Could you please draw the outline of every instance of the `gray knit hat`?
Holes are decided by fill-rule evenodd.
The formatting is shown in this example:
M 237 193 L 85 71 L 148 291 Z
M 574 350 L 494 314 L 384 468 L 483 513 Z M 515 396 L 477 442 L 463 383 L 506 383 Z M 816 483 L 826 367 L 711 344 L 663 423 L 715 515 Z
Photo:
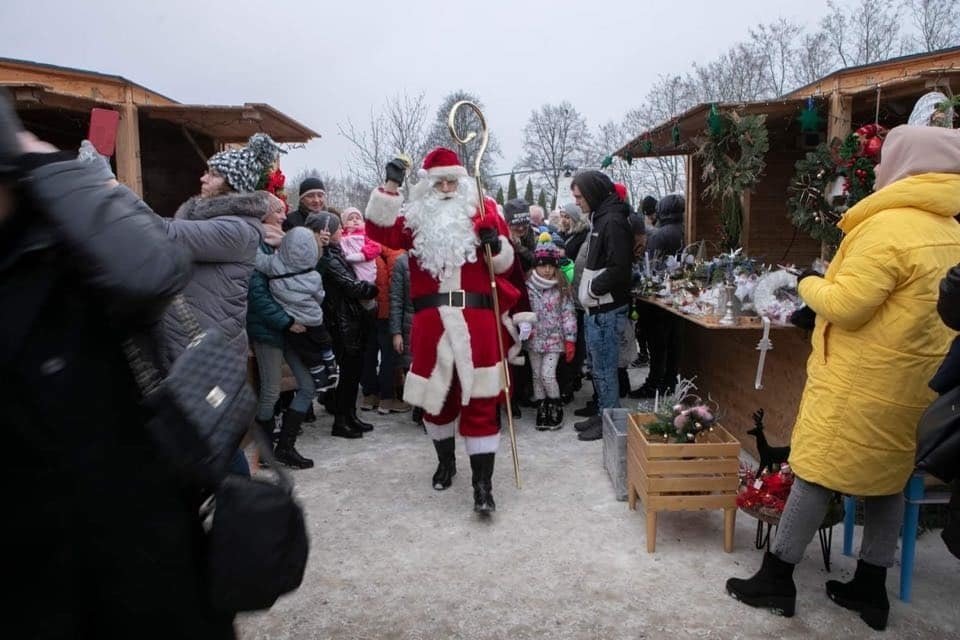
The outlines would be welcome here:
M 524 200 L 520 198 L 507 201 L 504 205 L 504 215 L 505 219 L 508 224 L 517 226 L 522 225 L 529 225 L 531 221 L 529 210 L 529 204 Z
M 208 166 L 224 177 L 227 183 L 237 192 L 253 192 L 261 186 L 261 182 L 265 182 L 267 173 L 276 162 L 280 154 L 286 152 L 277 145 L 267 134 L 258 133 L 251 136 L 246 146 L 239 149 L 229 149 L 213 155 L 208 161 Z
M 581 221 L 583 213 L 580 207 L 575 202 L 567 202 L 562 204 L 559 208 L 561 215 L 567 216 L 572 222 L 577 223 Z
M 327 211 L 320 211 L 322 212 L 312 213 L 307 216 L 303 225 L 312 231 L 327 231 L 332 234 L 336 232 L 341 226 L 340 218 L 336 215 Z

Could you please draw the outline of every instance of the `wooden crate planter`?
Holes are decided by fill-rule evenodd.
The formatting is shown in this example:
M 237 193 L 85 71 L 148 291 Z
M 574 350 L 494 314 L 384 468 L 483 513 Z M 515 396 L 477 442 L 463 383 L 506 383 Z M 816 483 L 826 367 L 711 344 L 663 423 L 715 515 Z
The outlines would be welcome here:
M 646 512 L 647 552 L 655 552 L 658 511 L 667 511 L 724 509 L 724 550 L 729 553 L 733 550 L 740 444 L 726 429 L 718 425 L 694 444 L 668 443 L 649 436 L 643 426 L 656 420 L 652 414 L 633 413 L 628 416 L 627 450 L 627 491 L 629 509 L 635 510 L 638 496 L 643 503 Z

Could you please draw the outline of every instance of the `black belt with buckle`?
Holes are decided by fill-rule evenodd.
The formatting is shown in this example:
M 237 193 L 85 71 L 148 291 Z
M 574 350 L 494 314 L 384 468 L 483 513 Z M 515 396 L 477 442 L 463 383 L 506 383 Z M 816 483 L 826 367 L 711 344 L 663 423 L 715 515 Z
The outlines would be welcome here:
M 446 306 L 458 308 L 482 308 L 493 309 L 493 303 L 491 295 L 466 292 L 462 290 L 457 290 L 449 292 L 420 296 L 413 300 L 414 311 L 418 312 L 425 309 Z

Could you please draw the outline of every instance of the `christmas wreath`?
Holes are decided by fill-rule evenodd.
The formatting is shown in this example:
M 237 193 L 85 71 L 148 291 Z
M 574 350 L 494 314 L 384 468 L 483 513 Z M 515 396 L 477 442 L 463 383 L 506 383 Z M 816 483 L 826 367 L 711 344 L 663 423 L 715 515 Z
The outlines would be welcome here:
M 699 147 L 696 155 L 703 160 L 702 181 L 705 185 L 704 193 L 714 201 L 720 202 L 720 211 L 722 242 L 729 251 L 739 246 L 742 227 L 742 194 L 754 187 L 765 167 L 765 155 L 769 148 L 768 132 L 765 123 L 766 115 L 752 115 L 742 116 L 734 111 L 720 112 L 714 104 L 708 117 L 705 136 L 698 141 Z
M 788 209 L 793 225 L 816 239 L 836 248 L 842 238 L 842 234 L 836 224 L 846 210 L 874 191 L 875 170 L 886 133 L 886 129 L 876 124 L 870 124 L 859 128 L 842 140 L 835 139 L 828 144 L 822 143 L 795 164 L 795 174 L 788 187 Z M 838 179 L 842 179 L 842 197 L 835 199 L 833 185 Z

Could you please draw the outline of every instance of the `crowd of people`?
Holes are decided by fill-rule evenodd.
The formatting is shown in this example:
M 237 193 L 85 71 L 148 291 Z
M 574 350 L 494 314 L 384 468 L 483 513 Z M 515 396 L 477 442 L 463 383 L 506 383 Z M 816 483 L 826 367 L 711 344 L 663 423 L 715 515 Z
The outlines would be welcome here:
M 636 304 L 631 289 L 639 266 L 679 251 L 684 243 L 684 196 L 645 197 L 635 212 L 623 188 L 602 171 L 582 171 L 551 213 L 517 198 L 500 205 L 478 191 L 454 152 L 440 147 L 427 154 L 415 185 L 408 159 L 393 159 L 367 202 L 338 211 L 328 205 L 323 181 L 311 176 L 296 186 L 297 201 L 288 205 L 281 193 L 260 190 L 283 152 L 266 134 L 210 157 L 197 194 L 168 219 L 155 214 L 137 196 L 92 165 L 20 131 L 0 152 L 0 299 L 5 309 L 0 397 L 14 450 L 14 473 L 28 480 L 13 509 L 42 514 L 12 522 L 23 545 L 13 557 L 14 571 L 63 590 L 17 613 L 59 636 L 79 627 L 103 637 L 157 615 L 175 637 L 232 637 L 231 617 L 205 609 L 194 558 L 203 542 L 194 497 L 168 472 L 139 429 L 117 427 L 145 420 L 121 341 L 132 333 L 154 336 L 158 361 L 171 364 L 191 339 L 166 306 L 180 292 L 202 327 L 218 327 L 239 362 L 256 361 L 257 427 L 275 443 L 275 459 L 285 466 L 307 470 L 315 464 L 295 446 L 303 424 L 322 408 L 331 415 L 331 436 L 356 440 L 375 429 L 359 412 L 404 416 L 424 428 L 438 454 L 432 489 L 448 490 L 457 472 L 455 435 L 460 434 L 470 463 L 475 511 L 485 516 L 496 509 L 492 478 L 507 401 L 515 417 L 532 407 L 537 430 L 561 430 L 572 395 L 589 379 L 594 393 L 573 426 L 582 441 L 602 438 L 602 410 L 619 407 L 623 396 L 642 398 L 670 392 L 677 376 L 677 318 Z M 795 592 L 791 576 L 834 491 L 867 495 L 864 548 L 853 583 L 827 585 L 833 599 L 866 613 L 873 627 L 886 625 L 885 569 L 892 564 L 900 513 L 900 492 L 912 467 L 912 426 L 927 397 L 925 385 L 954 334 L 935 319 L 937 282 L 958 259 L 960 229 L 952 217 L 960 207 L 960 144 L 947 134 L 907 127 L 891 131 L 877 180 L 878 192 L 844 217 L 845 241 L 826 275 L 803 273 L 799 292 L 818 316 L 811 361 L 790 459 L 797 477 L 775 544 L 753 579 L 729 581 L 728 592 L 749 604 L 793 611 Z M 649 363 L 647 381 L 631 390 L 627 368 Z M 248 459 L 238 449 L 232 471 L 249 475 Z M 292 393 L 281 393 L 286 370 L 294 380 Z M 890 371 L 913 371 L 908 387 Z

